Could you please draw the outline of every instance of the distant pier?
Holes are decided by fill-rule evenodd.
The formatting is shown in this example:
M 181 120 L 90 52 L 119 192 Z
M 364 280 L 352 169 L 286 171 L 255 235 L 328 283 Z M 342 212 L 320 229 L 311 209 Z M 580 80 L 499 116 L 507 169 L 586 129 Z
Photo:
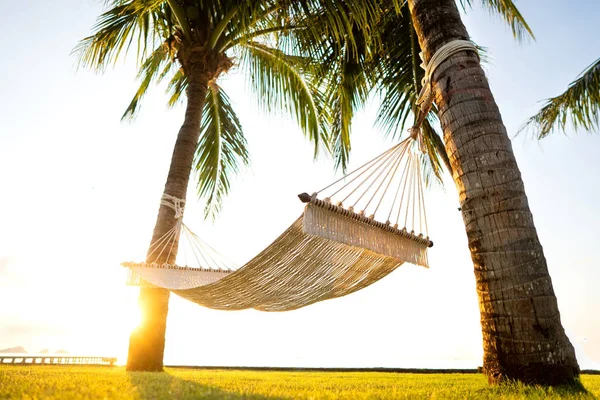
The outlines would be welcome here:
M 11 355 L 13 356 L 0 355 L 0 365 L 113 365 L 117 362 L 117 357 L 99 357 L 79 356 L 57 355 Z

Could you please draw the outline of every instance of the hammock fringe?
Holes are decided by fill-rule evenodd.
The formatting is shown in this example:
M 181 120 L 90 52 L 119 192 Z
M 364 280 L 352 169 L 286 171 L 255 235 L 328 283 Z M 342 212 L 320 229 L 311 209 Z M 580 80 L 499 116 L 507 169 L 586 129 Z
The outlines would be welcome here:
M 429 268 L 427 256 L 427 248 L 431 243 L 428 238 L 424 238 L 380 223 L 336 206 L 314 198 L 306 205 L 304 214 L 303 229 L 305 233 L 318 236 L 349 245 L 368 249 L 376 253 L 395 258 L 407 262 Z

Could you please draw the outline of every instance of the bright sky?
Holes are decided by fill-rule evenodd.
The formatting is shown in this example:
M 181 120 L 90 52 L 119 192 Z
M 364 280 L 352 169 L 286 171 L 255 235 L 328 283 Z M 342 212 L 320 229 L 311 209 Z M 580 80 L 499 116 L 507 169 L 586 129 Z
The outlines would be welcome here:
M 160 87 L 150 93 L 135 123 L 120 123 L 120 117 L 136 88 L 134 64 L 122 62 L 102 76 L 77 68 L 69 51 L 88 33 L 101 9 L 101 2 L 66 0 L 51 2 L 32 0 L 24 3 L 8 2 L 0 15 L 0 47 L 5 49 L 0 69 L 0 282 L 0 348 L 22 345 L 30 351 L 68 349 L 71 353 L 113 355 L 125 360 L 129 331 L 135 323 L 137 289 L 124 286 L 125 274 L 119 262 L 142 258 L 151 235 L 173 145 L 184 110 L 166 110 L 166 97 Z M 447 176 L 445 189 L 435 187 L 426 193 L 430 235 L 437 245 L 429 252 L 431 270 L 406 265 L 374 285 L 355 294 L 288 313 L 224 312 L 205 309 L 172 296 L 165 357 L 166 364 L 345 367 L 477 367 L 483 358 L 474 276 L 454 185 Z M 575 346 L 581 367 L 600 369 L 600 291 L 599 207 L 600 135 L 558 135 L 539 143 L 522 134 L 512 141 L 558 297 L 564 327 Z M 221 215 L 214 224 L 201 221 L 202 206 L 190 191 L 185 222 L 223 254 L 240 264 L 252 258 L 301 214 L 302 207 L 295 194 L 326 186 L 334 177 L 330 160 L 312 161 L 311 147 L 289 120 L 259 114 L 245 87 L 244 77 L 234 71 L 221 82 L 235 103 L 249 141 L 253 164 L 237 178 Z M 558 93 L 600 54 L 597 37 L 600 2 L 581 0 L 573 8 L 558 0 L 518 2 L 538 41 L 519 46 L 506 28 L 486 12 L 475 8 L 464 19 L 475 42 L 488 48 L 492 61 L 485 68 L 508 129 L 511 134 L 538 108 L 538 101 Z M 375 106 L 355 119 L 353 160 L 356 166 L 393 145 L 372 128 Z

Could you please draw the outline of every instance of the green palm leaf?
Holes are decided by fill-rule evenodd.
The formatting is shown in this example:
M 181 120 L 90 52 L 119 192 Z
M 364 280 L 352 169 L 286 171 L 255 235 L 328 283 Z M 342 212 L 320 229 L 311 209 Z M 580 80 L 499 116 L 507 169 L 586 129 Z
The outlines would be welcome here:
M 265 111 L 290 115 L 299 125 L 304 133 L 314 144 L 314 151 L 316 156 L 320 147 L 326 143 L 323 137 L 325 131 L 321 126 L 322 118 L 321 114 L 322 102 L 319 101 L 318 94 L 308 78 L 310 74 L 308 60 L 302 57 L 287 55 L 281 51 L 255 41 L 241 43 L 241 65 L 247 72 L 247 76 L 252 77 L 249 82 L 258 103 Z
M 164 0 L 133 0 L 127 1 L 113 0 L 110 4 L 114 7 L 101 15 L 93 28 L 94 35 L 84 38 L 75 48 L 73 52 L 78 55 L 80 66 L 93 68 L 101 72 L 109 65 L 116 62 L 123 51 L 127 54 L 133 44 L 136 48 L 138 62 L 145 58 L 147 47 L 153 48 L 162 41 L 160 34 L 157 38 L 156 32 L 163 32 L 165 39 L 169 36 L 165 30 L 166 24 L 163 6 Z
M 512 0 L 479 0 L 482 7 L 489 9 L 490 12 L 497 14 L 505 20 L 505 21 L 510 27 L 515 38 L 520 41 L 528 38 L 533 39 L 535 38 L 532 31 L 524 18 Z M 474 0 L 459 0 L 464 9 L 471 7 Z
M 158 83 L 165 77 L 174 66 L 174 63 L 168 43 L 165 42 L 146 58 L 139 70 L 137 78 L 141 80 L 140 85 L 132 100 L 123 115 L 121 119 L 133 119 L 139 110 L 140 106 L 140 102 L 146 93 L 151 83 L 155 81 Z
M 228 97 L 218 85 L 213 82 L 208 89 L 205 102 L 200 137 L 194 161 L 194 169 L 196 173 L 198 195 L 206 200 L 205 215 L 214 218 L 220 209 L 224 198 L 230 188 L 230 179 L 232 175 L 238 173 L 241 166 L 249 164 L 249 158 L 246 139 L 243 133 L 242 127 Z
M 440 135 L 434 127 L 439 125 L 439 120 L 430 113 L 429 117 L 423 121 L 421 128 L 425 153 L 422 157 L 423 170 L 426 184 L 428 186 L 435 181 L 443 185 L 442 175 L 443 173 L 443 165 L 452 174 L 452 168 L 443 141 Z M 435 180 L 431 178 L 435 176 Z
M 349 154 L 351 149 L 350 134 L 352 120 L 356 112 L 364 107 L 368 99 L 371 86 L 364 57 L 359 59 L 351 56 L 349 46 L 344 46 L 339 53 L 333 55 L 333 62 L 323 66 L 334 74 L 334 79 L 329 79 L 328 84 L 325 90 L 328 104 L 333 106 L 330 117 L 330 144 L 334 158 L 335 167 L 345 170 L 349 160 Z
M 536 131 L 538 139 L 542 139 L 555 130 L 565 131 L 567 124 L 571 124 L 575 130 L 581 129 L 589 131 L 598 130 L 600 118 L 600 58 L 591 65 L 574 81 L 570 84 L 567 90 L 558 96 L 548 99 L 545 104 L 537 114 L 530 118 L 520 130 L 532 129 Z
M 520 12 L 512 0 L 478 0 L 482 7 L 488 9 L 490 13 L 499 15 L 508 24 L 512 31 L 513 35 L 517 40 L 521 41 L 528 38 L 535 39 L 533 33 L 522 14 Z M 397 12 L 401 13 L 408 12 L 407 0 L 384 0 L 385 3 L 393 2 Z M 471 8 L 475 0 L 459 0 L 460 4 L 465 11 L 469 8 Z
M 173 76 L 168 85 L 166 91 L 169 95 L 168 106 L 173 107 L 182 101 L 182 96 L 185 92 L 188 86 L 188 82 L 187 78 L 182 69 L 179 69 Z
M 401 9 L 399 14 L 388 16 L 381 26 L 383 50 L 377 59 L 379 67 L 378 87 L 381 93 L 381 101 L 376 121 L 376 125 L 387 135 L 400 138 L 408 127 L 407 123 L 410 117 L 415 115 L 415 106 L 424 72 L 420 65 L 419 53 L 421 50 L 417 41 L 408 9 Z M 451 172 L 450 165 L 443 141 L 434 126 L 440 126 L 434 108 L 423 122 L 421 128 L 426 154 L 421 157 L 424 175 L 428 184 L 432 181 L 431 176 L 435 177 L 441 184 L 442 164 Z

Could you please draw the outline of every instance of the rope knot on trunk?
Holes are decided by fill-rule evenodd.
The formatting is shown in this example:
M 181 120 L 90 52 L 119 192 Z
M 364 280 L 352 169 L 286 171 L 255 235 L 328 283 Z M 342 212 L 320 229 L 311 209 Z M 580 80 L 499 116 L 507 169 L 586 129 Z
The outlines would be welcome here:
M 425 153 L 425 148 L 421 130 L 421 126 L 423 121 L 426 117 L 432 107 L 433 101 L 432 78 L 435 71 L 440 65 L 454 55 L 462 51 L 474 51 L 479 58 L 478 49 L 473 42 L 466 40 L 457 40 L 459 39 L 448 42 L 437 50 L 428 63 L 425 62 L 423 52 L 420 52 L 419 55 L 423 62 L 420 66 L 426 71 L 422 80 L 422 88 L 416 101 L 417 109 L 418 109 L 414 125 L 408 130 L 411 138 L 418 141 L 421 151 Z
M 425 71 L 425 74 L 422 80 L 422 88 L 416 103 L 423 110 L 428 107 L 430 107 L 433 101 L 432 82 L 432 78 L 435 71 L 441 64 L 452 56 L 462 51 L 473 51 L 479 56 L 477 48 L 474 43 L 468 40 L 457 40 L 459 39 L 448 42 L 437 50 L 428 63 L 423 60 L 421 66 Z M 420 56 L 423 59 L 423 54 L 421 51 Z
M 167 206 L 175 211 L 174 219 L 180 219 L 183 217 L 185 204 L 186 200 L 175 197 L 168 194 L 164 193 L 161 199 L 161 205 Z

